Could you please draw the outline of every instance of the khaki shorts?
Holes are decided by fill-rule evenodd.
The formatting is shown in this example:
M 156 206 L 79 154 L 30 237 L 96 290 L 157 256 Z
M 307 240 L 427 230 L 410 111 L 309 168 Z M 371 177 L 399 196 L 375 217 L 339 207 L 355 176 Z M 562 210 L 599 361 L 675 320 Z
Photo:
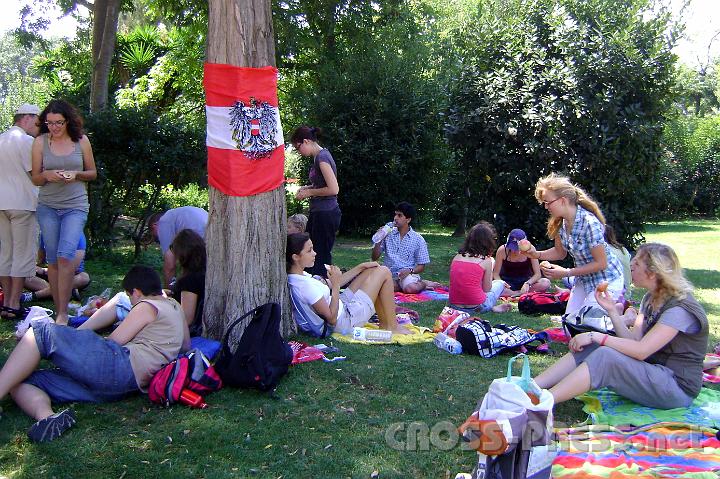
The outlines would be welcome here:
M 0 210 L 0 276 L 21 277 L 35 277 L 38 243 L 38 225 L 34 211 L 20 210 Z

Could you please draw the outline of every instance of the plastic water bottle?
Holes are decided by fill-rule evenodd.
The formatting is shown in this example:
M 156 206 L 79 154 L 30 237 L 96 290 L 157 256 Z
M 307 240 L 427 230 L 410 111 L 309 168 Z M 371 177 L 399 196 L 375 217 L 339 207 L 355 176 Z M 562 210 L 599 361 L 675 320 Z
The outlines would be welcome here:
M 183 389 L 179 398 L 181 403 L 193 408 L 204 409 L 208 407 L 204 400 L 200 395 L 189 389 Z
M 387 330 L 373 329 L 364 328 L 358 327 L 354 327 L 352 337 L 354 340 L 374 342 L 388 342 L 392 340 L 392 331 Z
M 436 335 L 434 339 L 434 344 L 440 349 L 442 349 L 452 354 L 462 354 L 462 346 L 460 342 L 455 339 L 451 337 L 446 334 L 441 332 Z
M 390 222 L 381 227 L 372 237 L 372 241 L 374 245 L 382 241 L 386 236 L 392 232 L 397 230 L 397 227 L 395 227 L 394 222 Z

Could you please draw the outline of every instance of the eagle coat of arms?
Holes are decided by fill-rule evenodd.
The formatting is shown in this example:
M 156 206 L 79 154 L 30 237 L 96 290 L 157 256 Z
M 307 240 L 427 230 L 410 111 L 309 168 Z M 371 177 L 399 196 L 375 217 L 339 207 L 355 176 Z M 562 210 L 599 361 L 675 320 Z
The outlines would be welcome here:
M 238 149 L 243 151 L 250 159 L 261 159 L 269 157 L 278 146 L 276 140 L 277 128 L 276 111 L 269 103 L 259 101 L 251 96 L 249 104 L 238 100 L 230 110 L 230 125 L 232 129 L 232 138 L 236 143 Z

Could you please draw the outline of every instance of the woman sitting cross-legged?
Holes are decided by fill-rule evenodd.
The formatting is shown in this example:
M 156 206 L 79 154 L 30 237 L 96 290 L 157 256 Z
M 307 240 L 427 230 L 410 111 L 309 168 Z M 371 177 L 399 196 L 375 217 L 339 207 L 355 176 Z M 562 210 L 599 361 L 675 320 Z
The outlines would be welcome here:
M 24 412 L 38 420 L 27 433 L 30 439 L 37 442 L 53 441 L 76 422 L 74 411 L 67 409 L 58 413 L 53 412 L 51 403 L 86 402 L 107 402 L 121 399 L 140 390 L 145 391 L 155 373 L 190 345 L 188 330 L 182 310 L 176 301 L 163 297 L 160 277 L 152 268 L 136 265 L 124 277 L 122 286 L 130 298 L 132 309 L 125 319 L 106 339 L 91 330 L 110 326 L 116 318 L 112 315 L 98 315 L 89 320 L 79 330 L 49 322 L 33 324 L 20 340 L 0 371 L 0 400 L 9 393 Z M 34 371 L 42 358 L 54 363 L 57 368 Z
M 450 276 L 449 299 L 450 307 L 473 314 L 493 311 L 500 313 L 508 311 L 513 307 L 509 304 L 496 304 L 505 287 L 505 282 L 501 280 L 493 280 L 493 255 L 496 245 L 496 233 L 494 227 L 485 221 L 481 221 L 470 229 L 463 245 L 453 259 L 450 266 Z
M 374 262 L 361 263 L 343 274 L 337 266 L 327 266 L 328 276 L 327 280 L 318 276 L 312 276 L 303 270 L 314 266 L 316 253 L 313 249 L 313 244 L 307 233 L 295 233 L 287 236 L 286 258 L 289 284 L 293 302 L 300 303 L 299 307 L 308 312 L 309 319 L 322 330 L 324 323 L 340 334 L 348 334 L 353 327 L 365 325 L 376 311 L 381 329 L 389 330 L 394 333 L 407 334 L 408 330 L 398 324 L 395 313 L 394 292 L 394 283 L 389 269 Z M 350 283 L 341 294 L 340 287 Z
M 704 309 L 692 296 L 692 286 L 685 278 L 675 252 L 668 246 L 656 243 L 641 245 L 631 263 L 631 275 L 634 286 L 647 289 L 632 329 L 626 327 L 627 315 L 636 316 L 632 308 L 622 317 L 615 308 L 615 300 L 606 292 L 595 292 L 595 298 L 611 318 L 617 337 L 595 332 L 583 333 L 575 336 L 569 343 L 570 352 L 536 378 L 537 384 L 543 388 L 550 388 L 556 403 L 568 400 L 592 389 L 607 387 L 641 405 L 663 409 L 689 406 L 700 391 L 702 384 L 702 366 L 708 343 L 708 322 Z

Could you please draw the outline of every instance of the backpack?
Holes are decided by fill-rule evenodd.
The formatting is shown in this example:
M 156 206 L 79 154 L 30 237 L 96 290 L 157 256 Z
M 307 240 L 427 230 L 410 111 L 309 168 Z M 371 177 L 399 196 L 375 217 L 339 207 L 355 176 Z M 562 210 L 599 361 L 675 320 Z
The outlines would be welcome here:
M 228 327 L 222 340 L 221 351 L 215 366 L 225 384 L 234 387 L 250 387 L 265 391 L 274 390 L 282 376 L 286 374 L 293 358 L 293 352 L 288 343 L 284 341 L 280 334 L 281 309 L 278 303 L 268 303 L 258 307 L 239 318 Z M 228 343 L 229 336 L 233 329 L 248 316 L 252 316 L 244 331 L 235 351 L 231 352 Z
M 478 355 L 487 358 L 493 357 L 503 351 L 525 345 L 534 341 L 545 341 L 542 337 L 531 333 L 527 330 L 517 326 L 508 326 L 504 324 L 491 325 L 488 321 L 476 318 L 460 325 L 456 331 L 456 340 L 461 343 L 463 352 Z
M 291 288 L 290 292 L 290 296 L 293 307 L 293 313 L 292 315 L 300 331 L 314 337 L 323 338 L 331 335 L 333 331 L 333 327 L 329 325 L 327 321 L 323 321 L 323 325 L 319 325 L 310 319 L 313 317 L 318 317 L 310 305 L 307 305 L 300 301 L 297 301 L 294 296 Z
M 199 349 L 192 349 L 164 366 L 156 372 L 151 381 L 148 390 L 149 399 L 153 402 L 167 406 L 180 402 L 180 397 L 183 390 L 188 389 L 202 396 L 218 390 L 222 387 L 222 381 L 213 367 Z
M 521 313 L 529 315 L 542 314 L 564 314 L 568 301 L 570 295 L 569 291 L 564 291 L 559 293 L 537 292 L 532 292 L 524 294 L 519 297 L 518 308 Z

